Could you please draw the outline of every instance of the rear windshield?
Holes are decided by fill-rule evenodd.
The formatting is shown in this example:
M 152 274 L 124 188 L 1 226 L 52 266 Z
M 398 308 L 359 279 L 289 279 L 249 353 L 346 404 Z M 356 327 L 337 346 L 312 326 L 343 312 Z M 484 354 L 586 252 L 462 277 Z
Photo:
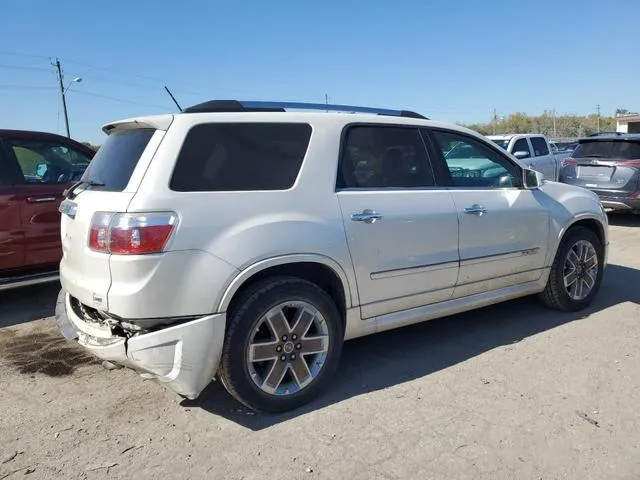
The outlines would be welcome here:
M 110 134 L 101 146 L 82 177 L 82 181 L 91 181 L 96 184 L 95 189 L 110 191 L 124 191 L 139 160 L 155 131 L 154 129 L 134 129 Z
M 311 125 L 298 123 L 212 123 L 198 125 L 192 128 L 187 135 L 177 160 L 169 188 L 175 191 L 232 191 L 285 190 L 291 188 L 295 182 L 307 150 L 311 134 Z
M 573 154 L 574 158 L 586 158 L 584 157 L 611 159 L 629 160 L 634 159 L 640 159 L 640 142 L 624 141 L 591 141 L 579 144 Z

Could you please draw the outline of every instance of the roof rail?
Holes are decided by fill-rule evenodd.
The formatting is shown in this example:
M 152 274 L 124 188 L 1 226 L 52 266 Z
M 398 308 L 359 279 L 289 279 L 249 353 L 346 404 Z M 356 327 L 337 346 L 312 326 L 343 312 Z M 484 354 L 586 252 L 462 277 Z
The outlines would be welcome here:
M 415 112 L 404 110 L 399 110 L 343 105 L 288 102 L 248 101 L 226 100 L 212 100 L 186 108 L 182 113 L 204 113 L 227 112 L 284 112 L 289 109 L 298 110 L 309 110 L 328 111 L 354 113 L 368 113 L 380 115 L 425 119 L 429 119 Z

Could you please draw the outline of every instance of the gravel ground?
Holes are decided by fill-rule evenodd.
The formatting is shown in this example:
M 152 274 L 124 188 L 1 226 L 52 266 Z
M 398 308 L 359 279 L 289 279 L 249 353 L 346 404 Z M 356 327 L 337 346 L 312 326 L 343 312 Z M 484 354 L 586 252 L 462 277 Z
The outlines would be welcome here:
M 610 264 L 598 299 L 590 310 L 576 314 L 559 314 L 541 307 L 534 299 L 525 299 L 348 342 L 333 387 L 327 394 L 302 410 L 279 416 L 251 414 L 229 398 L 219 384 L 213 383 L 197 401 L 184 401 L 170 391 L 127 370 L 107 370 L 61 338 L 51 317 L 58 289 L 53 285 L 0 294 L 0 479 L 103 478 L 205 478 L 238 479 L 278 478 L 387 479 L 401 478 L 640 479 L 640 260 L 638 243 L 640 219 L 612 217 Z

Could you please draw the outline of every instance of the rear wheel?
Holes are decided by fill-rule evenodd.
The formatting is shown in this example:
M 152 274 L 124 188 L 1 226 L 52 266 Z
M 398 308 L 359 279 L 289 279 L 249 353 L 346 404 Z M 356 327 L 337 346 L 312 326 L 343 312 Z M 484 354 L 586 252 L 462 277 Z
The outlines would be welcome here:
M 568 231 L 559 248 L 552 266 L 546 288 L 539 297 L 549 307 L 563 311 L 575 311 L 585 308 L 590 305 L 599 290 L 603 274 L 604 265 L 604 249 L 597 235 L 589 229 L 582 227 L 575 227 Z
M 280 277 L 263 281 L 250 288 L 241 298 L 230 314 L 219 375 L 226 388 L 234 397 L 247 406 L 258 411 L 271 412 L 285 411 L 299 407 L 316 397 L 326 389 L 338 364 L 344 336 L 341 316 L 334 302 L 326 292 L 314 284 L 297 278 Z

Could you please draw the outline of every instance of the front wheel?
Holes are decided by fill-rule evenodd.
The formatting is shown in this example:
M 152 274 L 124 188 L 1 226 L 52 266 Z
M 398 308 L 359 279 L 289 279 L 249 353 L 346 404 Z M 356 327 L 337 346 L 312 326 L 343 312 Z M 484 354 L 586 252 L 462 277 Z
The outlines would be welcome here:
M 580 310 L 590 305 L 599 290 L 602 279 L 604 267 L 604 248 L 596 233 L 584 227 L 575 227 L 568 232 L 558 248 L 545 290 L 540 295 L 541 300 L 548 306 L 558 310 L 567 312 Z
M 338 364 L 344 336 L 341 316 L 334 302 L 326 292 L 314 284 L 297 278 L 280 277 L 266 280 L 249 288 L 230 314 L 219 374 L 220 378 L 228 391 L 238 400 L 254 410 L 266 412 L 279 412 L 294 409 L 308 402 L 322 393 L 329 384 Z

